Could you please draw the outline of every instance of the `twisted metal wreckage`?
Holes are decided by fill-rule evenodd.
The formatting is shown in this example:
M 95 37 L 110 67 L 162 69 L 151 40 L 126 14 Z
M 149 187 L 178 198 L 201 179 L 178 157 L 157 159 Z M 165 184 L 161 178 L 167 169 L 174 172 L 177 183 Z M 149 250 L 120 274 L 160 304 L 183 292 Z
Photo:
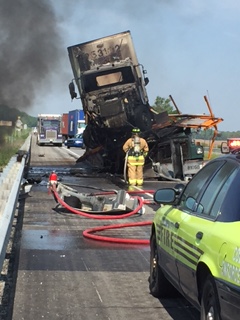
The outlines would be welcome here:
M 72 172 L 76 172 L 87 167 L 93 170 L 103 171 L 115 174 L 123 174 L 126 156 L 122 149 L 123 144 L 131 135 L 132 128 L 137 126 L 141 131 L 141 135 L 147 142 L 149 146 L 149 153 L 146 159 L 145 168 L 156 178 L 186 180 L 196 173 L 204 164 L 204 156 L 203 147 L 195 144 L 192 137 L 192 130 L 196 130 L 214 128 L 214 133 L 209 152 L 210 159 L 217 132 L 217 124 L 223 120 L 214 116 L 206 97 L 204 97 L 210 113 L 209 115 L 200 115 L 182 114 L 177 107 L 171 96 L 170 97 L 177 111 L 177 115 L 164 112 L 157 114 L 150 105 L 146 89 L 150 79 L 146 76 L 147 72 L 138 60 L 130 31 L 122 32 L 68 47 L 68 54 L 74 77 L 69 85 L 69 92 L 72 99 L 81 99 L 86 125 L 83 135 L 86 151 L 83 156 L 78 159 L 76 165 Z M 75 83 L 79 93 L 79 98 L 75 89 Z
M 57 175 L 49 176 L 49 189 L 58 205 L 66 209 L 72 213 L 80 215 L 88 218 L 108 220 L 121 219 L 127 218 L 136 214 L 142 214 L 144 211 L 144 204 L 153 203 L 151 199 L 145 199 L 138 194 L 153 194 L 155 190 L 129 191 L 122 190 L 114 191 L 99 192 L 95 194 L 80 193 L 76 190 L 64 184 L 58 183 Z M 191 129 L 198 130 L 205 130 L 213 128 L 213 136 L 209 147 L 208 160 L 211 156 L 215 139 L 218 133 L 217 126 L 224 119 L 215 117 L 206 96 L 204 98 L 207 104 L 210 114 L 208 115 L 204 114 L 198 115 L 183 114 L 180 112 L 171 96 L 170 97 L 178 112 L 177 114 L 172 114 L 163 116 L 162 114 L 156 115 L 155 120 L 150 131 L 144 133 L 149 144 L 150 148 L 149 155 L 149 159 L 153 162 L 151 158 L 158 147 L 160 141 L 166 137 L 171 140 L 176 140 L 182 152 L 182 146 L 178 140 L 179 134 L 184 133 L 184 135 L 191 135 Z M 114 238 L 95 234 L 100 231 L 130 227 L 150 226 L 151 221 L 141 221 L 137 222 L 111 225 L 88 229 L 83 232 L 83 236 L 90 239 L 110 242 L 136 244 L 149 244 L 149 239 L 136 239 Z M 95 154 L 100 153 L 104 147 L 100 146 L 88 151 L 77 161 L 80 163 L 91 158 Z M 161 177 L 171 179 L 176 177 L 170 177 L 163 173 L 160 173 Z M 181 154 L 181 162 L 180 167 L 183 167 L 183 159 Z M 93 163 L 97 167 L 96 157 Z M 179 168 L 179 162 L 174 169 Z M 180 178 L 183 178 L 183 172 L 181 172 Z M 176 176 L 177 181 L 182 180 Z M 157 121 L 159 117 L 162 121 Z
M 49 194 L 52 194 L 57 204 L 56 211 L 61 209 L 66 210 L 70 213 L 86 218 L 102 220 L 120 220 L 134 216 L 137 217 L 141 216 L 145 212 L 144 204 L 152 204 L 153 202 L 151 195 L 155 191 L 153 190 L 138 191 L 112 190 L 99 191 L 96 193 L 81 193 L 69 186 L 58 182 L 57 173 L 53 172 L 49 175 L 48 190 Z M 134 237 L 130 238 L 100 235 L 95 233 L 111 229 L 117 229 L 139 227 L 147 226 L 151 225 L 151 221 L 135 221 L 126 223 L 106 225 L 83 230 L 83 236 L 89 239 L 115 243 L 135 244 L 148 245 L 149 243 L 149 238 L 139 239 Z
M 203 130 L 213 129 L 213 133 L 212 138 L 209 142 L 209 148 L 207 160 L 211 158 L 215 140 L 218 134 L 217 125 L 224 120 L 214 116 L 206 95 L 204 98 L 210 114 L 182 114 L 170 94 L 170 97 L 178 113 L 174 114 L 168 114 L 164 112 L 157 114 L 151 110 L 153 116 L 152 126 L 150 130 L 142 131 L 141 136 L 148 142 L 149 148 L 149 153 L 146 159 L 145 172 L 145 177 L 172 180 L 183 180 L 187 181 L 190 176 L 190 178 L 205 164 L 203 146 L 196 144 L 193 138 L 193 132 L 197 132 Z M 108 144 L 108 139 L 104 139 L 104 144 L 100 144 L 92 148 L 87 147 L 85 153 L 77 160 L 75 168 L 71 169 L 72 174 L 78 173 L 80 168 L 84 168 L 86 164 L 93 170 L 110 172 L 116 174 L 122 174 L 126 175 L 124 164 L 124 155 L 122 151 L 122 147 L 123 141 L 128 133 L 124 132 L 124 139 L 117 137 L 115 146 L 112 145 L 112 141 Z

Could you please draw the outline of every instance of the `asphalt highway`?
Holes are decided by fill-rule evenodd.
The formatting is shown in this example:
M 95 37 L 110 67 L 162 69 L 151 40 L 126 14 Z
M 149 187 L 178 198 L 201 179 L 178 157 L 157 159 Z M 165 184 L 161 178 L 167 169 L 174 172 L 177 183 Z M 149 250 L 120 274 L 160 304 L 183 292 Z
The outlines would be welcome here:
M 30 173 L 29 180 L 35 180 L 30 190 L 20 199 L 17 216 L 19 221 L 19 235 L 16 240 L 13 278 L 8 313 L 2 316 L 1 320 L 53 320 L 57 319 L 66 320 L 170 320 L 199 320 L 199 313 L 181 296 L 171 299 L 163 299 L 159 300 L 151 296 L 148 286 L 150 249 L 148 245 L 113 243 L 88 239 L 83 236 L 83 230 L 99 226 L 152 220 L 156 206 L 152 204 L 144 205 L 146 211 L 141 215 L 137 214 L 126 219 L 110 220 L 93 219 L 71 213 L 57 204 L 52 194 L 48 193 L 47 183 L 51 170 L 55 170 L 61 183 L 68 185 L 82 193 L 92 194 L 109 190 L 127 190 L 127 186 L 120 178 L 116 179 L 110 175 L 93 174 L 69 175 L 69 168 L 74 167 L 78 154 L 84 151 L 72 148 L 69 150 L 64 147 L 38 147 L 33 139 L 31 154 Z M 150 234 L 150 225 L 145 226 L 103 231 L 104 236 L 149 240 Z M 143 190 L 156 190 L 169 182 L 145 181 Z M 151 194 L 147 194 L 146 198 L 151 199 Z

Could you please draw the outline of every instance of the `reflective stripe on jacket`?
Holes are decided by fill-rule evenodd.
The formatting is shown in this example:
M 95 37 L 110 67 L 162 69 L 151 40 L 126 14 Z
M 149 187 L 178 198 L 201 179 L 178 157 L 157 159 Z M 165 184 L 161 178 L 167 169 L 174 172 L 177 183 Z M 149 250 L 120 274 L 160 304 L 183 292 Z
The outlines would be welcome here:
M 141 166 L 139 165 L 143 166 L 145 161 L 145 159 L 143 155 L 141 155 L 137 157 L 135 156 L 128 156 L 128 164 L 129 164 L 133 166 L 139 166 L 137 165 Z

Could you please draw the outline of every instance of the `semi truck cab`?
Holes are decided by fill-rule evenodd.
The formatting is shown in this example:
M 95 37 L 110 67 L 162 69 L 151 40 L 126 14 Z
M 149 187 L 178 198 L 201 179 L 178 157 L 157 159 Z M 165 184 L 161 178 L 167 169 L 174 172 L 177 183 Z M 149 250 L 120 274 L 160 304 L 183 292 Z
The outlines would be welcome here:
M 62 146 L 63 140 L 62 142 L 61 123 L 62 115 L 60 114 L 40 114 L 38 115 L 37 124 L 37 144 L 40 146 L 49 144 L 55 146 Z

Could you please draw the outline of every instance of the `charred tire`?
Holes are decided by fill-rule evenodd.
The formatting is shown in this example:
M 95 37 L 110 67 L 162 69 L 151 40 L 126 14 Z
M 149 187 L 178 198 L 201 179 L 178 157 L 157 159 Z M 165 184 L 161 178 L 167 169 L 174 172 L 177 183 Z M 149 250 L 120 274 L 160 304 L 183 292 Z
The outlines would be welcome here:
M 206 320 L 210 319 L 219 320 L 221 319 L 220 314 L 220 306 L 218 298 L 218 295 L 214 279 L 211 275 L 208 275 L 204 283 L 202 292 L 201 303 L 201 320 Z
M 152 117 L 151 112 L 148 107 L 149 106 L 143 105 L 139 106 L 134 110 L 136 110 L 135 117 L 134 121 L 137 127 L 143 132 L 151 129 L 152 125 Z
M 96 136 L 96 133 L 93 126 L 89 124 L 88 124 L 85 129 L 83 133 L 83 137 L 84 145 L 88 148 L 93 149 L 99 146 L 100 142 L 99 144 L 98 140 Z
M 156 237 L 155 233 L 151 238 L 150 247 L 150 267 L 149 288 L 150 292 L 154 297 L 159 298 L 169 298 L 175 296 L 176 296 L 176 290 L 169 281 L 168 281 L 159 265 L 159 259 L 157 251 Z

